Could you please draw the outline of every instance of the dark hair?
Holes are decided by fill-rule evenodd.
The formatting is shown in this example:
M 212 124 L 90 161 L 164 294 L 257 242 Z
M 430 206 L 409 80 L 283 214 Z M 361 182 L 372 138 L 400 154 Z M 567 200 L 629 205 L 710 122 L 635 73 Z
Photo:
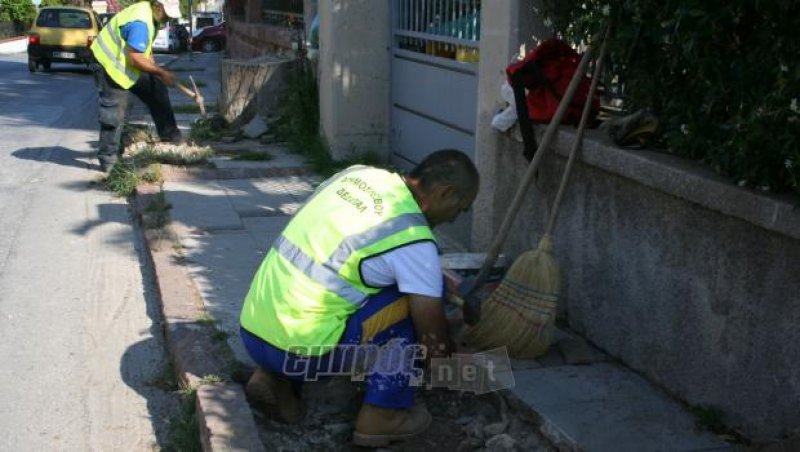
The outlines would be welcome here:
M 474 164 L 466 154 L 460 151 L 452 149 L 442 149 L 430 154 L 409 173 L 409 177 L 418 181 L 421 189 L 426 192 L 436 185 L 453 185 L 459 193 L 464 194 L 471 190 L 476 189 L 479 182 L 479 174 Z

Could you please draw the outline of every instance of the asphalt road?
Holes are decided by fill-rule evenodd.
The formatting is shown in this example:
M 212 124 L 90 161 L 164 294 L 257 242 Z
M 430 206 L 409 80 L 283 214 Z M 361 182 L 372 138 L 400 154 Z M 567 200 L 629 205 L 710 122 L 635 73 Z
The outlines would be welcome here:
M 176 410 L 175 395 L 153 386 L 167 363 L 150 270 L 138 252 L 142 245 L 125 200 L 116 198 L 96 185 L 100 177 L 93 156 L 97 133 L 96 93 L 91 74 L 80 66 L 54 64 L 52 73 L 28 73 L 25 55 L 0 55 L 0 361 L 0 450 L 151 450 L 166 442 L 167 420 Z

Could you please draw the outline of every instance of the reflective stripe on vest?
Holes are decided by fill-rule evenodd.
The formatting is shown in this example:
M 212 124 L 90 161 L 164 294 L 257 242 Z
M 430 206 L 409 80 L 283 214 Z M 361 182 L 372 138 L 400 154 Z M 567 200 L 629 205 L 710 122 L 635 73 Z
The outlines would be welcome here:
M 324 353 L 338 342 L 349 316 L 365 303 L 369 295 L 379 292 L 381 288 L 368 286 L 362 279 L 360 271 L 361 263 L 366 259 L 409 244 L 426 240 L 435 242 L 434 236 L 409 189 L 398 175 L 384 170 L 366 167 L 351 167 L 326 181 L 298 212 L 275 242 L 257 271 L 245 300 L 240 319 L 243 328 L 280 349 L 287 350 L 294 346 L 318 346 L 307 350 L 316 355 Z
M 411 213 L 402 215 L 380 224 L 375 227 L 356 235 L 348 237 L 341 243 L 325 263 L 317 263 L 314 259 L 292 243 L 282 235 L 277 239 L 273 247 L 283 257 L 308 277 L 324 286 L 327 290 L 334 293 L 358 307 L 362 305 L 365 300 L 366 293 L 359 290 L 346 281 L 339 273 L 342 267 L 356 250 L 366 247 L 397 233 L 414 226 L 427 226 L 427 222 L 422 214 Z
M 102 30 L 91 46 L 91 50 L 98 63 L 104 68 L 106 73 L 120 86 L 125 89 L 131 88 L 140 75 L 140 71 L 128 65 L 127 56 L 125 50 L 126 44 L 122 37 L 120 28 L 131 21 L 140 21 L 146 24 L 148 32 L 147 48 L 143 54 L 148 57 L 152 54 L 152 44 L 155 34 L 152 12 L 152 5 L 148 2 L 140 2 L 131 6 L 114 16 Z
M 342 278 L 334 268 L 318 263 L 304 252 L 282 236 L 280 236 L 273 247 L 278 253 L 309 278 L 323 285 L 325 289 L 336 294 L 356 306 L 360 306 L 363 302 L 367 294 L 358 290 Z

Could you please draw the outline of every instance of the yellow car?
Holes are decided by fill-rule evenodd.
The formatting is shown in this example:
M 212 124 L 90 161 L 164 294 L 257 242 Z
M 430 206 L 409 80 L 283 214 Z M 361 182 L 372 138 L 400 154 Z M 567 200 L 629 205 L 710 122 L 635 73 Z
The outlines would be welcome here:
M 41 7 L 29 32 L 28 43 L 28 65 L 30 72 L 35 72 L 39 67 L 49 71 L 52 62 L 88 64 L 92 61 L 92 55 L 89 49 L 90 45 L 100 32 L 101 26 L 101 21 L 93 10 L 86 8 L 66 6 Z

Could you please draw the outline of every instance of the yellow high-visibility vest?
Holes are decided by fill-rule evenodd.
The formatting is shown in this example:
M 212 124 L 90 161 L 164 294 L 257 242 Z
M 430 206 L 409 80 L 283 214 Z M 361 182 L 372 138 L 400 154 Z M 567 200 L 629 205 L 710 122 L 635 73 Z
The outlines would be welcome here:
M 144 53 L 147 58 L 152 54 L 152 45 L 155 35 L 155 28 L 153 23 L 152 4 L 146 1 L 131 5 L 115 15 L 101 31 L 91 46 L 91 50 L 96 60 L 116 83 L 124 89 L 129 89 L 140 76 L 140 71 L 129 64 L 126 55 L 125 49 L 126 45 L 122 37 L 120 28 L 127 23 L 138 20 L 144 22 L 147 26 L 148 34 L 147 47 Z
M 364 304 L 369 296 L 378 292 L 383 288 L 366 285 L 361 276 L 361 263 L 366 259 L 415 242 L 436 240 L 412 193 L 399 175 L 380 169 L 356 165 L 337 174 L 321 187 L 294 217 L 272 246 L 256 273 L 244 303 L 240 318 L 242 328 L 280 349 L 308 356 L 317 356 L 328 352 L 340 340 L 348 317 Z

